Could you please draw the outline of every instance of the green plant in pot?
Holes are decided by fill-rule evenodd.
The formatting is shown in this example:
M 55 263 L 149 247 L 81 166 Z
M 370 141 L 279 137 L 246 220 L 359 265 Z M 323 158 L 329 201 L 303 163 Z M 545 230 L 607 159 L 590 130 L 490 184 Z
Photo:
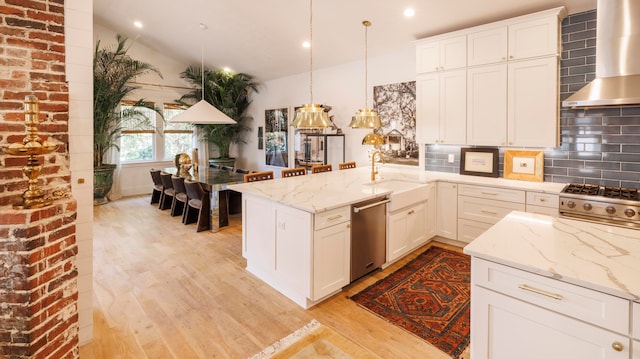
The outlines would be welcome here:
M 201 129 L 202 139 L 207 142 L 214 145 L 217 149 L 219 157 L 210 159 L 211 161 L 233 166 L 234 160 L 230 158 L 230 144 L 246 143 L 245 134 L 251 129 L 246 123 L 253 118 L 245 114 L 251 102 L 250 98 L 252 91 L 257 91 L 257 84 L 251 76 L 242 73 L 234 74 L 219 70 L 204 69 L 204 82 L 203 79 L 203 69 L 196 66 L 190 66 L 179 75 L 194 87 L 177 101 L 188 104 L 196 103 L 201 100 L 204 92 L 204 99 L 206 101 L 237 122 L 236 124 L 224 125 L 211 124 L 203 125 L 195 125 Z M 204 91 L 201 90 L 204 83 Z
M 139 88 L 130 84 L 138 76 L 150 73 L 155 73 L 162 77 L 159 71 L 150 64 L 133 59 L 128 54 L 127 38 L 118 34 L 116 38 L 117 42 L 116 46 L 108 46 L 102 47 L 99 40 L 95 48 L 93 67 L 93 97 L 94 101 L 93 112 L 94 172 L 94 204 L 103 204 L 108 201 L 106 197 L 113 185 L 113 175 L 117 165 L 104 163 L 108 152 L 114 148 L 120 150 L 119 144 L 124 120 L 134 124 L 145 125 L 150 124 L 150 120 L 141 109 L 146 108 L 152 109 L 161 115 L 151 104 L 146 103 L 143 99 L 135 100 L 134 105 L 121 111 L 120 106 L 122 101 L 129 98 L 134 90 Z

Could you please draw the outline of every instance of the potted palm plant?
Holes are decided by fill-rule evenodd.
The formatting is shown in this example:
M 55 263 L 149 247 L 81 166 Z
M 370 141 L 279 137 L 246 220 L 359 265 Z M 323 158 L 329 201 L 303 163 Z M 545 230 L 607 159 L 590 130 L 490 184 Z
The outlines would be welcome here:
M 235 74 L 219 70 L 215 71 L 194 66 L 190 66 L 179 75 L 193 86 L 192 90 L 182 96 L 178 101 L 187 104 L 195 103 L 201 100 L 203 92 L 205 100 L 234 120 L 237 124 L 225 125 L 197 125 L 202 131 L 203 140 L 214 145 L 218 152 L 218 158 L 210 158 L 210 162 L 215 162 L 225 165 L 233 166 L 235 159 L 230 158 L 230 144 L 246 143 L 244 136 L 251 128 L 246 123 L 252 118 L 245 113 L 251 102 L 250 97 L 252 91 L 257 91 L 257 84 L 250 75 L 241 73 Z M 201 90 L 204 82 L 204 92 Z M 204 70 L 204 81 L 202 78 Z
M 94 171 L 94 204 L 102 204 L 107 202 L 106 196 L 109 192 L 113 184 L 113 174 L 117 165 L 104 163 L 109 150 L 115 148 L 119 150 L 119 142 L 121 134 L 123 120 L 130 120 L 141 125 L 150 123 L 150 119 L 140 109 L 144 107 L 153 109 L 153 107 L 142 99 L 137 100 L 133 106 L 121 111 L 120 106 L 121 102 L 132 94 L 138 87 L 131 85 L 131 81 L 138 76 L 152 72 L 162 76 L 158 70 L 150 64 L 133 59 L 128 54 L 127 38 L 118 34 L 116 38 L 117 42 L 116 46 L 101 47 L 100 40 L 96 43 L 93 66 L 93 111 Z

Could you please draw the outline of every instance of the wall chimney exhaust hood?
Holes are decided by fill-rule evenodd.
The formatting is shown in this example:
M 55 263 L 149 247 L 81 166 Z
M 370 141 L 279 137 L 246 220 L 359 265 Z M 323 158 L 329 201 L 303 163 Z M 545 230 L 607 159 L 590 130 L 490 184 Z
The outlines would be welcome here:
M 640 0 L 597 0 L 596 55 L 596 78 L 591 82 L 562 102 L 563 107 L 594 107 L 640 105 Z

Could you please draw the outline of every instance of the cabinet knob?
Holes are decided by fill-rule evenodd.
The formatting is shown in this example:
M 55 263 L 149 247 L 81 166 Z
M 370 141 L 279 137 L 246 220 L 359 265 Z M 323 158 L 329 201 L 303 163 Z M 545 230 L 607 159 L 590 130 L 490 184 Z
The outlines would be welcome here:
M 620 352 L 624 350 L 624 347 L 622 343 L 616 341 L 612 343 L 612 348 L 616 351 Z
M 506 61 L 506 57 L 502 57 L 503 62 L 505 59 Z
M 512 55 L 508 57 L 511 59 L 514 59 L 514 56 Z
M 544 198 L 540 198 L 539 200 L 540 202 L 544 202 L 547 200 Z

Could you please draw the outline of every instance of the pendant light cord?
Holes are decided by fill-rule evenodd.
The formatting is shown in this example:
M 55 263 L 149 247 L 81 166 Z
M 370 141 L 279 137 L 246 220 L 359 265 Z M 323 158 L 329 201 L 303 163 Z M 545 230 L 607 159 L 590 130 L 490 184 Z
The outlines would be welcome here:
M 205 75 L 204 74 L 204 36 L 202 31 L 200 40 L 201 42 L 201 100 L 205 100 L 205 96 L 204 79 Z M 204 23 L 200 23 L 200 29 L 203 31 L 207 29 L 207 27 Z
M 309 25 L 310 41 L 309 61 L 310 71 L 309 70 L 310 76 L 310 104 L 313 104 L 313 48 L 313 0 L 310 0 L 310 7 L 309 11 L 310 15 Z
M 366 20 L 361 23 L 365 26 L 365 90 L 364 88 L 365 94 L 365 108 L 369 108 L 368 103 L 368 90 L 367 92 L 368 84 L 368 28 L 371 24 L 372 23 Z

